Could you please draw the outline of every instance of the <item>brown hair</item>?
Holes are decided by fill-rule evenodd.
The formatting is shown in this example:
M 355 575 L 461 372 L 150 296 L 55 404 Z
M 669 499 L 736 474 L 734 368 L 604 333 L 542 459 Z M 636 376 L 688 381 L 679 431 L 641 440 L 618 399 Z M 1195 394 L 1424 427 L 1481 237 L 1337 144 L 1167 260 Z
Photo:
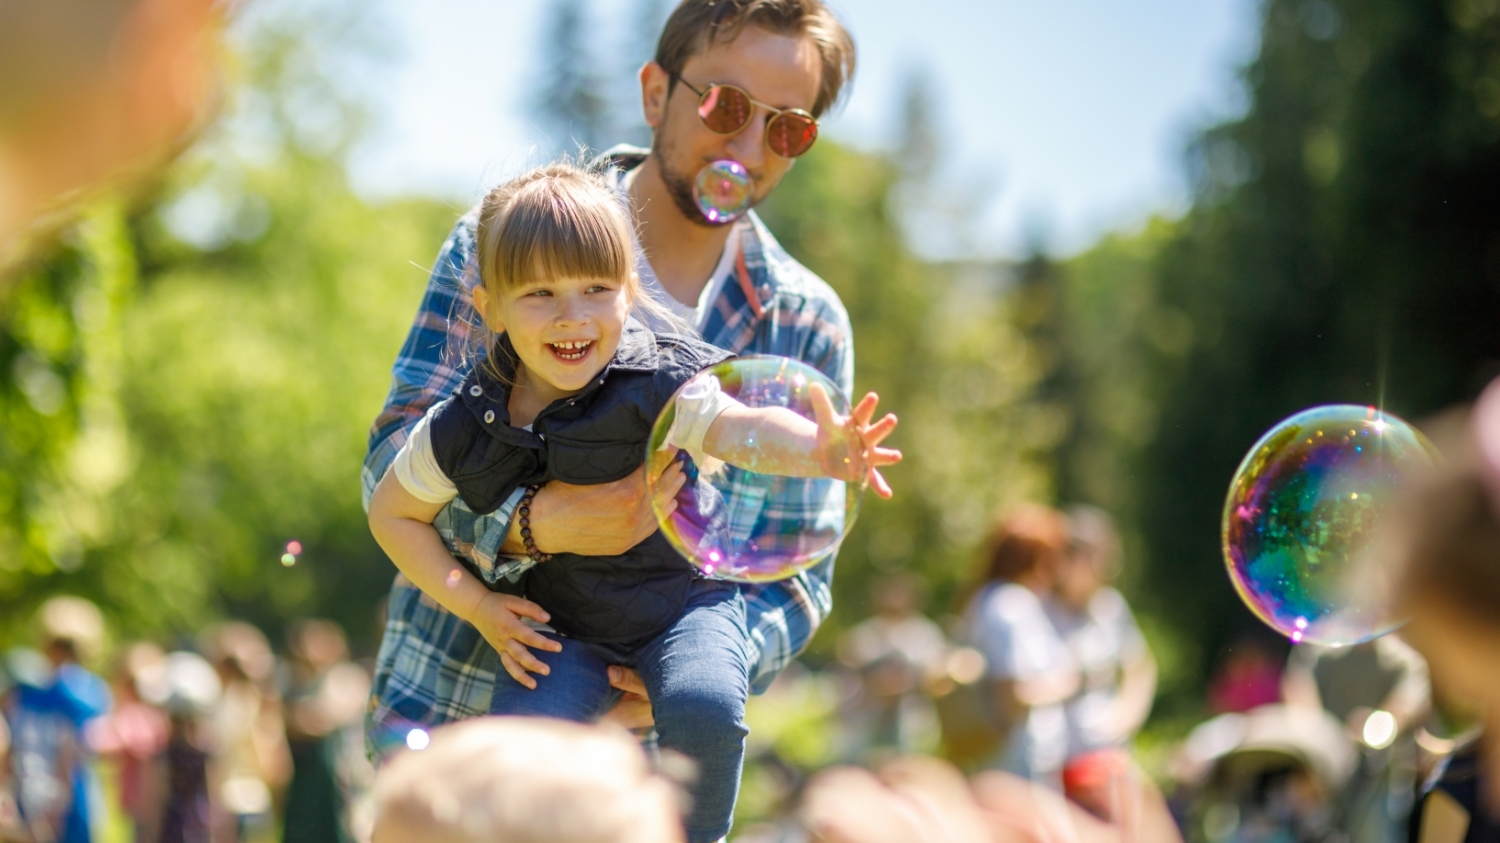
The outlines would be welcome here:
M 777 35 L 811 39 L 819 52 L 821 67 L 819 91 L 811 111 L 818 117 L 839 100 L 847 82 L 853 78 L 856 61 L 855 45 L 847 29 L 821 0 L 683 0 L 669 17 L 658 43 L 655 60 L 676 82 L 689 59 L 703 52 L 712 44 L 732 42 L 748 24 Z
M 1008 511 L 999 519 L 981 557 L 981 582 L 985 583 L 997 580 L 1013 581 L 1032 572 L 1050 556 L 1054 557 L 1063 553 L 1068 546 L 1069 528 L 1066 516 L 1052 508 L 1038 505 L 1025 505 Z

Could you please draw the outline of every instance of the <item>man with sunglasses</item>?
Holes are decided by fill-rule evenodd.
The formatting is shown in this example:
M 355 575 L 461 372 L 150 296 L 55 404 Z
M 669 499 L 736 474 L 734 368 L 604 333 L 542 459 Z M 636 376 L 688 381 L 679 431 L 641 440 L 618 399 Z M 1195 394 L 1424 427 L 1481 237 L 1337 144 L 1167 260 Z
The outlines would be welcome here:
M 644 285 L 714 344 L 740 354 L 774 354 L 798 359 L 819 369 L 852 395 L 853 349 L 847 313 L 831 288 L 785 253 L 752 211 L 729 222 L 709 222 L 694 200 L 692 182 L 702 167 L 727 158 L 739 162 L 753 179 L 755 201 L 768 195 L 817 137 L 817 117 L 837 101 L 854 68 L 854 46 L 847 32 L 820 0 L 683 0 L 667 21 L 654 60 L 640 70 L 644 115 L 654 134 L 651 150 L 616 146 L 597 162 L 614 176 L 636 224 L 643 258 L 637 265 Z M 446 612 L 399 576 L 392 592 L 370 709 L 369 735 L 372 752 L 382 755 L 406 742 L 413 730 L 486 713 L 500 658 L 473 627 Z M 439 256 L 416 320 L 394 368 L 392 390 L 372 432 L 362 475 L 366 500 L 416 421 L 460 382 L 466 370 L 460 356 L 473 320 L 469 292 L 477 282 L 473 213 L 459 222 Z M 640 472 L 620 482 L 593 486 L 547 483 L 530 503 L 529 524 L 535 547 L 544 553 L 618 555 L 658 529 L 643 476 Z M 759 692 L 803 649 L 831 607 L 832 558 L 790 580 L 744 588 L 754 668 L 746 682 Z M 477 516 L 455 500 L 435 522 L 447 542 L 464 553 L 466 572 L 492 582 L 526 566 L 527 549 L 512 518 L 519 494 L 493 514 Z M 612 667 L 611 682 L 628 694 L 620 720 L 649 723 L 649 706 L 632 671 Z M 766 503 L 761 518 L 795 520 L 823 502 L 777 501 Z M 681 481 L 660 484 L 670 495 Z

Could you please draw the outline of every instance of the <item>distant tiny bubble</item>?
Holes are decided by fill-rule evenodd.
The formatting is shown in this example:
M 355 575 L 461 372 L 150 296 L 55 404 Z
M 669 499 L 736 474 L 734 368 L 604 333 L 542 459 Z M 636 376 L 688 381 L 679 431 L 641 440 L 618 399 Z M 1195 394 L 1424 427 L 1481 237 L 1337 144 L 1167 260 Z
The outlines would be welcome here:
M 450 588 L 456 588 L 460 583 L 462 579 L 462 574 L 460 570 L 456 568 L 449 572 L 449 574 L 446 580 L 446 585 Z
M 303 546 L 301 542 L 296 540 L 293 540 L 288 542 L 285 548 L 285 552 L 294 556 L 300 555 L 303 551 Z
M 282 565 L 286 567 L 291 567 L 295 565 L 297 561 L 297 557 L 291 553 L 286 553 L 281 556 L 280 560 Z
M 409 731 L 406 737 L 406 744 L 410 749 L 419 751 L 427 748 L 430 742 L 430 737 L 428 733 L 421 729 L 414 729 Z

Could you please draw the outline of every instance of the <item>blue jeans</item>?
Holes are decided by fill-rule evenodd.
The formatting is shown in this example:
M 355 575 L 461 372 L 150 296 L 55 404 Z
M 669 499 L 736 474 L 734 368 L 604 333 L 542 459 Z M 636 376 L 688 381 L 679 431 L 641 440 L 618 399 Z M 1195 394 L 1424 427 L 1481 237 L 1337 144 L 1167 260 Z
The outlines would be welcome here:
M 547 676 L 535 676 L 537 689 L 526 689 L 503 671 L 497 671 L 491 714 L 546 716 L 591 723 L 618 699 L 619 692 L 609 686 L 606 667 L 620 663 L 639 672 L 648 692 L 661 748 L 681 752 L 697 764 L 697 781 L 691 790 L 692 807 L 685 824 L 689 843 L 708 843 L 727 836 L 738 791 L 748 729 L 743 720 L 749 685 L 745 605 L 737 587 L 729 583 L 702 581 L 696 583 L 681 617 L 664 632 L 624 658 L 612 649 L 544 632 L 564 646 L 560 653 L 534 652 L 552 670 Z

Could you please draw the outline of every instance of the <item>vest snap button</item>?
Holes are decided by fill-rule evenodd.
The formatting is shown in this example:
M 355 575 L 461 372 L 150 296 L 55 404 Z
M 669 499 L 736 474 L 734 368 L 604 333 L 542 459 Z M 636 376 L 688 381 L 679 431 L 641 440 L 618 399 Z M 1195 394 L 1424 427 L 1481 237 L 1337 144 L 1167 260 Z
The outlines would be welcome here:
M 478 397 L 482 394 L 482 389 L 478 384 L 471 386 L 470 391 L 471 396 Z
M 492 411 L 486 411 L 484 418 L 485 423 L 488 424 L 493 423 L 495 416 L 494 412 Z

